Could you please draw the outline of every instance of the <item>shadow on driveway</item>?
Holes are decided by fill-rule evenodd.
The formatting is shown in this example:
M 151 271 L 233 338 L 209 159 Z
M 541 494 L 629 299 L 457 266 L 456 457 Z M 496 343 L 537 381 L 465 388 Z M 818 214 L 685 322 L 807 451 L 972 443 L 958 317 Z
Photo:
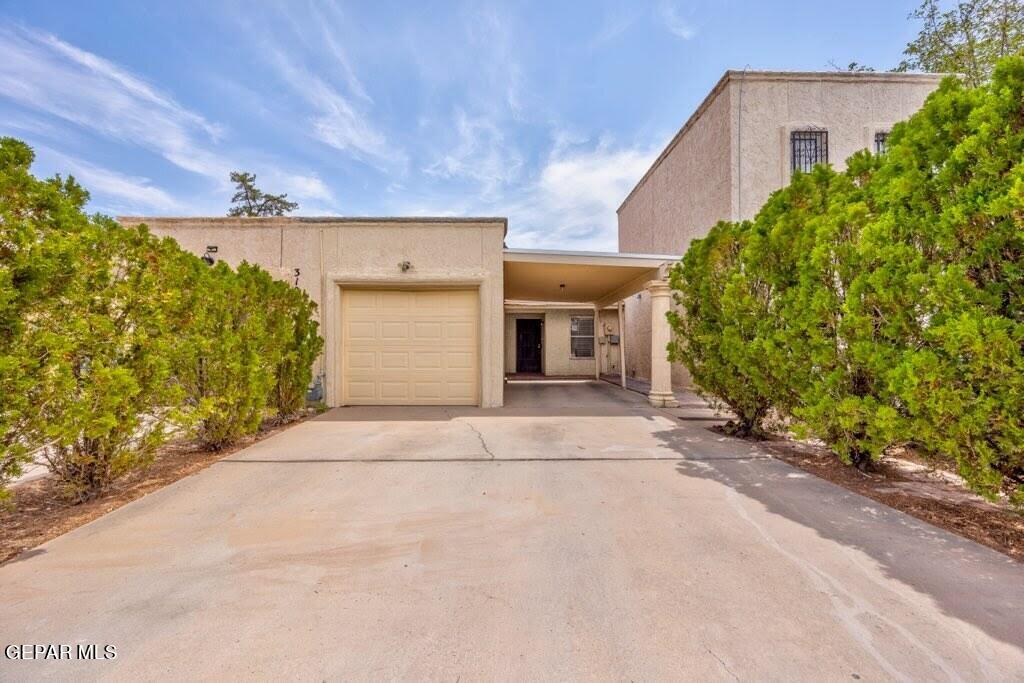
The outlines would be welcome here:
M 992 637 L 1024 649 L 1024 567 L 1008 557 L 771 458 L 751 443 L 692 426 L 656 432 L 655 436 L 682 458 L 675 469 L 683 476 L 715 481 L 767 511 L 812 530 L 820 537 L 860 551 L 871 557 L 885 575 L 929 596 L 944 613 L 975 626 Z M 789 558 L 800 570 L 827 581 L 830 577 L 797 549 L 774 539 L 761 514 L 756 520 L 738 508 L 738 513 L 754 526 L 767 543 Z M 842 586 L 830 587 L 842 596 Z M 730 501 L 735 509 L 740 501 Z

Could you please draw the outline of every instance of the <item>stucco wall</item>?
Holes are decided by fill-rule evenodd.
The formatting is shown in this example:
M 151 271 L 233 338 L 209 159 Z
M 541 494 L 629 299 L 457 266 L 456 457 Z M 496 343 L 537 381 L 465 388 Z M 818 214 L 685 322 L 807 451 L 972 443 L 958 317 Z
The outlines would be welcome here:
M 545 312 L 544 337 L 545 374 L 560 376 L 588 376 L 593 377 L 595 373 L 595 358 L 571 358 L 570 353 L 570 317 L 577 316 L 593 317 L 593 309 L 582 309 L 580 310 L 554 310 Z
M 873 148 L 875 131 L 889 130 L 893 124 L 912 115 L 941 80 L 939 76 L 908 74 L 727 72 L 618 209 L 619 251 L 684 254 L 692 240 L 703 236 L 717 221 L 752 218 L 772 192 L 789 183 L 790 131 L 814 126 L 829 130 L 829 162 L 842 169 L 845 159 L 859 149 Z M 650 300 L 645 292 L 626 301 L 627 373 L 643 379 L 650 377 Z M 674 386 L 687 386 L 690 382 L 684 367 L 674 364 L 672 376 Z
M 601 341 L 598 356 L 601 362 L 601 373 L 618 373 L 620 364 L 619 346 L 611 344 L 608 339 L 608 335 L 619 335 L 618 315 L 617 310 L 602 310 L 600 316 L 600 329 Z
M 623 203 L 618 212 L 619 250 L 623 252 L 683 254 L 691 240 L 703 236 L 716 221 L 729 216 L 731 208 L 731 162 L 729 156 L 731 141 L 730 91 L 725 86 L 716 89 L 694 114 L 646 176 Z M 651 344 L 650 297 L 644 292 L 625 300 L 626 332 L 626 375 L 646 379 L 650 378 Z M 673 366 L 673 385 L 680 386 L 688 385 L 688 376 L 683 366 Z
M 709 225 L 729 215 L 731 198 L 730 189 L 730 92 L 723 87 L 693 115 L 682 132 L 618 210 L 618 239 L 620 252 L 672 254 L 683 253 L 690 240 L 705 233 Z
M 927 97 L 939 84 L 942 76 L 917 74 L 871 73 L 808 74 L 738 74 L 729 80 L 733 116 L 732 164 L 734 217 L 741 219 L 751 219 L 774 191 L 788 184 L 791 174 L 790 132 L 804 128 L 823 128 L 828 131 L 829 163 L 837 169 L 845 168 L 845 160 L 859 149 L 874 149 L 874 132 L 890 130 L 895 123 L 907 119 L 921 107 Z
M 579 359 L 570 357 L 570 318 L 574 316 L 593 316 L 592 308 L 575 309 L 548 309 L 538 312 L 507 312 L 505 316 L 505 366 L 508 373 L 516 372 L 516 351 L 515 320 L 522 318 L 542 319 L 543 323 L 543 344 L 542 372 L 549 376 L 570 376 L 591 377 L 595 375 L 595 359 Z M 618 372 L 619 358 L 618 346 L 608 344 L 607 335 L 618 334 L 618 318 L 615 310 L 606 310 L 601 312 L 599 320 L 599 342 L 595 357 L 600 360 L 602 372 Z
M 294 281 L 294 269 L 299 268 L 299 284 L 318 304 L 321 317 L 321 333 L 325 339 L 325 353 L 315 369 L 324 373 L 328 404 L 336 405 L 340 380 L 337 347 L 342 286 L 378 286 L 419 288 L 462 287 L 480 290 L 480 326 L 481 404 L 488 408 L 503 404 L 503 244 L 506 222 L 502 219 L 359 219 L 335 218 L 153 218 L 123 217 L 122 223 L 146 223 L 155 234 L 173 237 L 186 249 L 201 255 L 210 244 L 218 247 L 217 257 L 235 266 L 243 260 L 258 264 L 284 280 Z M 408 260 L 413 267 L 403 274 L 397 264 Z

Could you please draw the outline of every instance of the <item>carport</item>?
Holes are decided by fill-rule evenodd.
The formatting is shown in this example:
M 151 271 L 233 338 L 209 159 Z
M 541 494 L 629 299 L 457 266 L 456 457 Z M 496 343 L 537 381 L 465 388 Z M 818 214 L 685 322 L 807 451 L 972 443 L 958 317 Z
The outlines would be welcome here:
M 656 407 L 671 407 L 676 405 L 671 382 L 671 370 L 665 349 L 670 340 L 670 329 L 666 316 L 670 306 L 670 290 L 666 279 L 668 268 L 680 257 L 666 255 L 523 249 L 504 249 L 504 296 L 506 309 L 526 304 L 564 306 L 568 304 L 592 310 L 596 321 L 601 311 L 612 308 L 617 311 L 619 336 L 620 374 L 622 386 L 627 387 L 626 357 L 627 347 L 624 300 L 645 290 L 651 295 L 651 388 L 647 399 Z M 594 346 L 597 347 L 598 327 L 594 324 Z M 595 376 L 600 377 L 600 363 L 595 363 Z

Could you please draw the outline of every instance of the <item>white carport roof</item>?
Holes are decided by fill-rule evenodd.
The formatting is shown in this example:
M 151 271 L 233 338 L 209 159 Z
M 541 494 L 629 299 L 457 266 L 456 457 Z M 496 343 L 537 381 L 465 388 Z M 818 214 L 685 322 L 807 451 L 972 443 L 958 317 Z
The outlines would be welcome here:
M 603 307 L 621 300 L 644 289 L 648 281 L 665 278 L 667 267 L 681 257 L 674 255 L 642 254 L 602 252 L 515 249 L 504 249 L 504 298 L 508 301 L 568 302 L 594 304 Z

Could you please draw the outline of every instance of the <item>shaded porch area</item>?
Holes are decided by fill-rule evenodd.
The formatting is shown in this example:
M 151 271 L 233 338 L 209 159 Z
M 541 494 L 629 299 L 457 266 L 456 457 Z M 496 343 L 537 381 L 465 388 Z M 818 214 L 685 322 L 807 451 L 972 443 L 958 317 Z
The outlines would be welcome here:
M 626 349 L 630 341 L 624 333 L 626 329 L 624 300 L 645 290 L 652 298 L 651 334 L 650 338 L 652 365 L 650 386 L 644 392 L 652 406 L 669 407 L 679 404 L 672 390 L 670 365 L 665 351 L 671 334 L 665 314 L 669 311 L 670 293 L 666 279 L 669 267 L 679 258 L 671 255 L 508 249 L 504 251 L 505 364 L 506 380 L 561 377 L 601 379 L 602 375 L 618 375 L 621 388 L 630 389 L 626 366 Z

